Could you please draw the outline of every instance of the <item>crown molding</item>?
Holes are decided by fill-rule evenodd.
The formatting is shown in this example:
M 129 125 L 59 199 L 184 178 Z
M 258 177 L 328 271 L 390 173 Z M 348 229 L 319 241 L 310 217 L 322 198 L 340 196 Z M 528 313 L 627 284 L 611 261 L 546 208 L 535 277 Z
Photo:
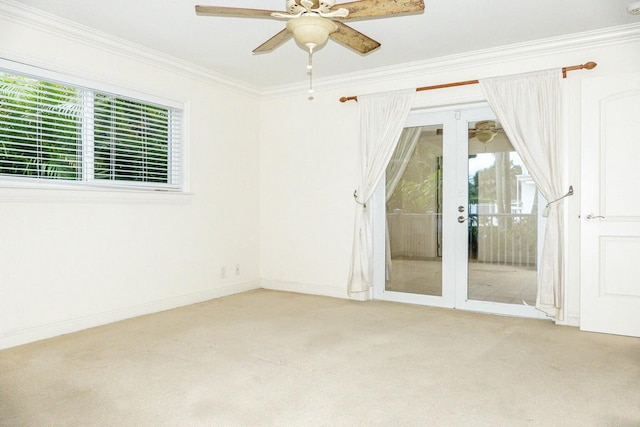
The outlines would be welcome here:
M 640 41 L 640 24 L 626 25 L 538 40 L 452 55 L 421 61 L 411 62 L 373 69 L 368 71 L 345 74 L 314 81 L 316 92 L 333 90 L 337 90 L 347 86 L 376 84 L 414 78 L 423 78 L 428 74 L 442 73 L 469 68 L 476 68 L 503 62 L 521 61 L 555 54 L 559 54 L 581 50 Z M 292 84 L 267 88 L 261 91 L 262 97 L 283 97 L 301 93 L 305 91 L 308 83 L 300 81 Z
M 427 60 L 411 62 L 330 77 L 314 81 L 316 92 L 341 89 L 346 86 L 379 84 L 396 82 L 403 79 L 422 78 L 426 75 L 470 68 L 474 68 L 504 62 L 519 61 L 579 50 L 640 41 L 640 24 L 626 25 L 538 40 L 452 55 Z M 306 92 L 307 80 L 284 85 L 269 87 L 261 89 L 246 82 L 235 79 L 166 54 L 55 16 L 12 0 L 0 0 L 0 16 L 4 19 L 61 37 L 139 62 L 200 80 L 213 85 L 256 97 L 277 98 Z M 23 57 L 17 58 L 7 58 L 51 69 L 58 67 L 55 65 L 38 63 L 38 58 Z M 64 72 L 72 70 L 57 70 Z
M 261 96 L 260 90 L 242 81 L 234 79 L 169 55 L 128 41 L 71 21 L 67 20 L 19 3 L 14 0 L 0 0 L 0 16 L 4 19 L 82 44 L 124 57 L 128 59 L 180 74 L 206 82 L 226 89 L 230 89 L 254 96 Z M 47 68 L 51 68 L 50 64 L 33 64 Z M 18 60 L 23 61 L 29 60 L 23 56 Z

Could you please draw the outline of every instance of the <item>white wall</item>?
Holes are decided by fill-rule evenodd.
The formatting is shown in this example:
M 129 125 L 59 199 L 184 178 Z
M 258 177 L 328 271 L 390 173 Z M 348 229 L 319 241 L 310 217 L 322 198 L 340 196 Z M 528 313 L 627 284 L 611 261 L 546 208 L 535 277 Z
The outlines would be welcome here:
M 580 80 L 640 70 L 640 27 L 636 26 L 557 39 L 415 64 L 406 64 L 392 69 L 345 77 L 339 80 L 316 82 L 315 101 L 307 101 L 304 86 L 277 90 L 263 97 L 261 111 L 260 199 L 261 213 L 261 257 L 260 268 L 263 287 L 346 297 L 355 205 L 352 196 L 357 180 L 358 107 L 356 102 L 341 103 L 337 100 L 343 96 L 422 86 L 580 64 L 593 60 L 599 64 L 595 70 L 572 72 L 564 82 L 567 94 L 565 133 L 567 148 L 566 171 L 568 182 L 574 186 L 577 195 L 566 202 L 569 210 L 567 240 L 568 258 L 565 323 L 575 325 L 579 323 L 579 255 L 576 250 L 580 235 L 579 207 L 580 203 L 580 110 Z M 415 108 L 427 108 L 483 101 L 478 85 L 417 93 Z M 322 57 L 321 51 L 316 59 L 320 64 Z
M 346 297 L 346 278 L 349 266 L 353 219 L 352 195 L 356 178 L 354 166 L 357 147 L 352 142 L 357 139 L 357 104 L 342 105 L 337 102 L 336 93 L 322 92 L 312 103 L 306 99 L 306 92 L 302 91 L 287 97 L 266 100 L 262 105 L 260 166 L 261 198 L 261 279 L 264 287 L 340 297 Z
M 233 82 L 225 82 L 202 71 L 126 44 L 52 20 L 18 11 L 5 10 L 0 15 L 0 57 L 68 74 L 87 81 L 140 92 L 184 103 L 186 107 L 188 194 L 105 192 L 0 188 L 0 348 L 7 347 L 124 318 L 209 299 L 259 286 L 259 129 L 257 123 L 260 102 L 257 93 L 236 88 Z M 226 266 L 226 278 L 220 278 L 221 266 Z M 235 264 L 240 264 L 240 275 L 235 274 Z

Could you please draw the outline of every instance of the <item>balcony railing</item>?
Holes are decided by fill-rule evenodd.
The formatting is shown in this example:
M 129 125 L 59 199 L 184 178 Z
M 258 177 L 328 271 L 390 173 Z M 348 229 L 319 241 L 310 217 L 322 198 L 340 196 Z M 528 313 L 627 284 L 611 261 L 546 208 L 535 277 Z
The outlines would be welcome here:
M 537 261 L 537 216 L 533 214 L 484 214 L 478 215 L 472 214 L 469 221 L 468 248 L 470 261 L 507 265 L 534 267 Z M 441 249 L 442 214 L 436 213 L 414 214 L 410 213 L 394 212 L 387 214 L 391 252 L 391 258 L 405 258 L 430 260 L 442 256 Z

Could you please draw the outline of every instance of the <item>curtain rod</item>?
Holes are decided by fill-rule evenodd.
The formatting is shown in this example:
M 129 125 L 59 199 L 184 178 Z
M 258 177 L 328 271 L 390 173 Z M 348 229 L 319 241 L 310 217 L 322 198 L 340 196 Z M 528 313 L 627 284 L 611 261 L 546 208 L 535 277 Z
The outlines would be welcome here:
M 443 84 L 430 86 L 420 87 L 416 88 L 416 92 L 422 91 L 445 88 L 452 87 L 475 84 L 479 83 L 479 80 L 469 80 L 467 81 L 463 81 Z M 566 78 L 568 71 L 572 71 L 586 69 L 590 70 L 596 67 L 598 63 L 592 62 L 587 62 L 587 63 L 578 65 L 563 67 L 562 70 L 563 78 Z M 353 100 L 357 101 L 357 96 L 350 96 L 346 97 L 341 97 L 340 102 L 344 103 L 344 102 Z

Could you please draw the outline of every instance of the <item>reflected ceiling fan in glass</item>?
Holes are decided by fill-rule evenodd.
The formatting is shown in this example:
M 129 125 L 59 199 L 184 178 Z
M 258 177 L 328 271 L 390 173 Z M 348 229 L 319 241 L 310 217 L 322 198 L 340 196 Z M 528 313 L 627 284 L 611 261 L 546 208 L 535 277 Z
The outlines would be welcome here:
M 469 139 L 474 137 L 484 145 L 485 152 L 487 152 L 487 145 L 495 138 L 498 133 L 499 128 L 497 126 L 496 122 L 492 120 L 486 120 L 484 121 L 480 121 L 475 123 L 475 128 L 469 130 Z

